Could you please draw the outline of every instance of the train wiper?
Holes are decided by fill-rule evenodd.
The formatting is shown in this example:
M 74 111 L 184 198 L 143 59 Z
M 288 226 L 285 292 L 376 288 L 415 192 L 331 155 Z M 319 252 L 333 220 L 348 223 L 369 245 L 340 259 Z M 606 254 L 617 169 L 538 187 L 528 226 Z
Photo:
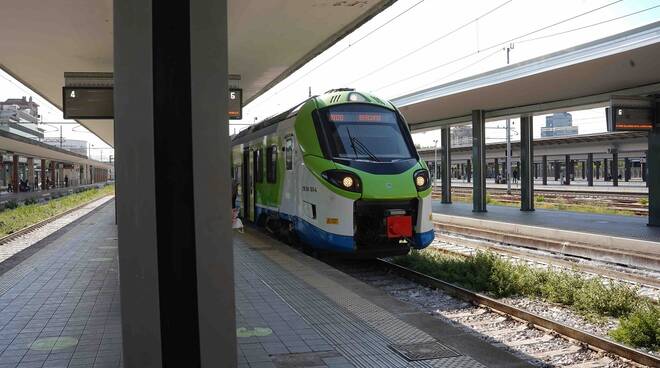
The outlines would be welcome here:
M 350 133 L 350 131 L 348 127 L 346 127 L 346 129 L 349 139 L 351 146 L 354 152 L 355 159 L 357 159 L 358 158 L 357 153 L 353 139 L 353 138 Z
M 362 149 L 363 153 L 367 154 L 373 161 L 379 162 L 382 160 L 380 160 L 360 141 L 359 141 L 357 137 L 350 137 L 353 147 L 354 151 L 356 143 L 358 147 Z

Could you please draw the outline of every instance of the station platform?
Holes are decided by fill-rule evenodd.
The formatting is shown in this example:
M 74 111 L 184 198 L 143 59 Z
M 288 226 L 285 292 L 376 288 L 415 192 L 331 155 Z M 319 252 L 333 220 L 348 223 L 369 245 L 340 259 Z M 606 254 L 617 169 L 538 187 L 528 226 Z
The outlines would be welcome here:
M 236 275 L 238 353 L 240 367 L 483 367 L 521 367 L 529 364 L 489 344 L 472 333 L 433 317 L 321 262 L 255 231 L 248 230 L 245 234 L 236 234 L 234 238 Z M 392 345 L 407 345 L 428 351 L 424 346 L 436 346 L 442 358 L 410 361 L 392 349 Z
M 11 256 L 0 264 L 0 368 L 19 367 L 119 367 L 121 363 L 121 336 L 116 227 L 114 223 L 114 200 L 109 202 L 31 246 Z
M 448 324 L 361 282 L 315 259 L 309 257 L 256 231 L 248 229 L 246 233 L 234 235 L 237 335 L 237 354 L 240 367 L 335 367 L 528 367 L 526 362 L 488 343 L 468 329 Z M 109 202 L 0 264 L 0 368 L 57 367 L 121 367 L 121 324 L 117 256 L 117 237 L 114 221 L 114 200 Z M 410 361 L 392 349 L 393 344 L 419 344 L 407 346 L 413 351 L 437 353 L 439 358 Z
M 443 224 L 466 226 L 483 230 L 514 234 L 532 238 L 544 239 L 555 242 L 565 250 L 572 242 L 594 247 L 593 258 L 597 258 L 596 253 L 608 250 L 612 251 L 607 260 L 625 264 L 634 257 L 645 258 L 645 265 L 654 269 L 660 265 L 660 227 L 647 226 L 647 217 L 593 214 L 540 209 L 528 212 L 515 207 L 488 205 L 487 212 L 480 213 L 472 212 L 472 203 L 461 203 L 443 204 L 438 200 L 433 203 L 433 220 Z M 617 259 L 615 252 L 621 252 L 623 258 Z M 585 253 L 575 255 L 592 257 Z

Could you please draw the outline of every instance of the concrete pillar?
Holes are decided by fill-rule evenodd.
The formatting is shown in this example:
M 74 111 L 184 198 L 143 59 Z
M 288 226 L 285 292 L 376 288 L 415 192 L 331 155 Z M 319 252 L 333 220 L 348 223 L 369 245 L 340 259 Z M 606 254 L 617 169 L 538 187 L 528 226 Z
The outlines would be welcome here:
M 15 192 L 19 192 L 19 177 L 18 172 L 19 160 L 19 156 L 15 154 L 12 157 L 12 183 L 13 191 Z
M 35 183 L 36 185 L 37 180 L 35 180 L 34 163 L 34 158 L 30 157 L 28 158 L 27 159 L 27 178 L 28 185 L 33 189 L 31 190 L 36 190 Z
M 485 123 L 484 112 L 481 110 L 472 110 L 472 154 L 473 176 L 474 180 L 473 185 L 473 212 L 486 212 L 486 194 L 485 169 L 486 165 L 485 156 Z
M 55 187 L 56 185 L 56 162 L 51 160 L 50 163 L 50 182 L 51 186 Z
M 649 133 L 648 144 L 648 150 L 646 156 L 646 165 L 648 169 L 647 176 L 647 181 L 649 196 L 649 213 L 648 226 L 660 226 L 660 127 L 656 127 Z M 656 113 L 656 117 L 660 120 L 660 118 Z M 660 106 L 656 109 L 660 111 Z
M 445 127 L 441 129 L 441 180 L 442 184 L 441 203 L 451 203 L 451 166 L 450 127 Z
M 472 174 L 472 170 L 471 163 L 470 159 L 468 159 L 466 165 L 465 173 L 468 184 L 469 183 L 471 182 Z
M 565 174 L 564 181 L 563 185 L 570 185 L 570 178 L 572 169 L 571 166 L 572 161 L 571 163 L 570 155 L 565 155 L 565 167 L 564 174 Z
M 537 179 L 538 179 L 539 164 L 535 162 L 533 165 L 534 165 L 534 178 Z
M 236 336 L 230 198 L 229 157 L 230 141 L 225 127 L 217 121 L 227 118 L 227 0 L 165 1 L 140 0 L 114 0 L 114 110 L 117 183 L 117 210 L 124 367 L 236 367 Z
M 581 179 L 585 179 L 586 164 L 583 160 L 581 163 Z
M 533 119 L 532 115 L 521 116 L 521 131 L 520 135 L 521 153 L 521 163 L 519 172 L 521 184 L 521 211 L 534 211 L 534 179 L 532 173 L 534 163 L 533 162 Z
M 558 160 L 555 160 L 553 164 L 554 172 L 554 180 L 556 181 L 560 180 L 560 171 L 561 169 L 560 164 Z
M 596 167 L 595 172 L 595 178 L 598 180 L 600 177 L 600 169 L 601 163 L 600 161 L 596 161 L 595 163 Z M 593 158 L 593 153 L 592 156 Z
M 47 176 L 47 170 L 46 161 L 45 159 L 41 159 L 41 190 L 43 190 L 47 189 L 47 185 L 46 180 Z
M 494 172 L 496 178 L 498 176 L 500 172 L 498 158 L 494 158 Z
M 547 180 L 548 168 L 547 157 L 548 156 L 544 155 L 542 157 L 542 183 L 543 185 L 547 185 Z
M 629 182 L 631 178 L 631 161 L 628 157 L 624 158 L 624 178 L 625 182 Z
M 587 156 L 586 167 L 586 171 L 588 186 L 593 186 L 594 173 L 593 166 L 593 153 L 589 153 Z
M 617 150 L 613 150 L 612 157 L 611 167 L 613 186 L 618 186 L 618 172 L 619 174 L 618 165 L 618 152 Z
M 648 152 L 647 150 L 645 157 L 640 159 L 640 165 L 642 181 L 645 182 L 647 182 L 647 166 L 646 159 L 648 156 Z
M 608 159 L 606 158 L 604 159 L 603 160 L 603 173 L 604 181 L 609 181 L 611 178 L 608 166 Z

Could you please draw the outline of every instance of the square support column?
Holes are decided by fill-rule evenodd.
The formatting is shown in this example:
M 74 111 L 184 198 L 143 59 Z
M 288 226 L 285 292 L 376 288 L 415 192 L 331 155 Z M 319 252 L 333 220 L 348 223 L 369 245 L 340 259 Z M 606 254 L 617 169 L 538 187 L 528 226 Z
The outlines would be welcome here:
M 37 189 L 35 185 L 39 181 L 35 179 L 34 158 L 30 157 L 28 158 L 27 159 L 27 176 L 26 180 L 29 186 L 31 187 L 33 191 Z
M 12 176 L 11 174 L 12 182 L 12 186 L 13 192 L 19 192 L 19 177 L 18 172 L 19 160 L 19 156 L 15 154 L 12 157 Z
M 618 186 L 618 176 L 619 172 L 618 167 L 618 151 L 615 149 L 612 154 L 612 158 L 611 167 L 613 186 Z
M 442 203 L 451 203 L 451 158 L 450 127 L 446 127 L 441 129 L 441 180 L 442 187 L 441 200 Z
M 555 160 L 553 164 L 554 172 L 554 179 L 555 181 L 559 181 L 560 179 L 560 169 L 561 171 L 560 162 L 557 160 Z
M 544 155 L 542 157 L 542 183 L 543 185 L 547 185 L 547 180 L 548 168 L 547 157 L 548 156 Z
M 227 0 L 165 1 L 139 0 L 114 0 L 114 112 L 117 182 L 117 210 L 123 353 L 123 367 L 236 367 L 236 338 L 231 218 L 229 164 L 230 142 L 226 123 L 228 82 Z M 93 179 L 102 180 L 100 170 L 94 170 Z
M 588 186 L 593 186 L 594 177 L 593 162 L 593 153 L 588 153 L 587 157 L 586 166 L 586 171 Z
M 571 179 L 570 181 L 572 170 L 572 162 L 570 158 L 570 155 L 565 155 L 565 172 L 564 185 L 570 185 Z
M 630 159 L 626 157 L 625 159 L 624 157 L 624 178 L 625 182 L 629 182 L 631 178 L 631 168 L 632 164 Z
M 470 183 L 472 178 L 472 168 L 470 159 L 467 159 L 465 171 L 465 175 L 467 183 Z M 486 170 L 487 169 L 484 169 L 484 173 Z M 484 167 L 487 168 L 487 166 Z
M 533 170 L 534 166 L 533 157 L 533 115 L 525 115 L 520 118 L 521 130 L 520 136 L 521 152 L 520 170 L 521 190 L 521 211 L 534 211 L 534 183 Z
M 648 170 L 647 175 L 647 181 L 649 196 L 649 214 L 648 225 L 653 226 L 660 226 L 660 128 L 656 128 L 649 132 L 648 143 L 648 150 L 646 156 L 646 164 Z
M 606 182 L 610 180 L 611 178 L 608 166 L 608 159 L 606 158 L 604 159 L 603 160 L 603 177 Z
M 595 163 L 596 167 L 595 172 L 595 176 L 596 180 L 600 179 L 600 169 L 601 163 L 600 161 L 596 161 Z
M 472 134 L 473 138 L 472 142 L 473 188 L 473 212 L 486 212 L 486 180 L 485 170 L 486 166 L 485 153 L 485 119 L 483 110 L 473 110 L 472 115 Z
M 45 159 L 41 159 L 41 190 L 46 190 L 47 188 L 47 168 L 46 161 Z

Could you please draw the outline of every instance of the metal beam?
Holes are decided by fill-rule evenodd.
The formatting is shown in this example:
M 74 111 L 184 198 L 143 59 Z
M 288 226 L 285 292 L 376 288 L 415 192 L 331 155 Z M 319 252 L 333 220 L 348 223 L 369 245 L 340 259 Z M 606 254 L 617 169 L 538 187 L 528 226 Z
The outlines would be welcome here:
M 520 120 L 521 128 L 521 132 L 520 136 L 521 142 L 521 168 L 520 172 L 521 188 L 521 211 L 534 211 L 534 199 L 533 152 L 533 117 L 530 115 L 523 115 Z
M 473 212 L 486 212 L 486 179 L 485 140 L 485 122 L 484 115 L 482 110 L 474 110 L 472 113 L 472 155 L 473 189 Z

